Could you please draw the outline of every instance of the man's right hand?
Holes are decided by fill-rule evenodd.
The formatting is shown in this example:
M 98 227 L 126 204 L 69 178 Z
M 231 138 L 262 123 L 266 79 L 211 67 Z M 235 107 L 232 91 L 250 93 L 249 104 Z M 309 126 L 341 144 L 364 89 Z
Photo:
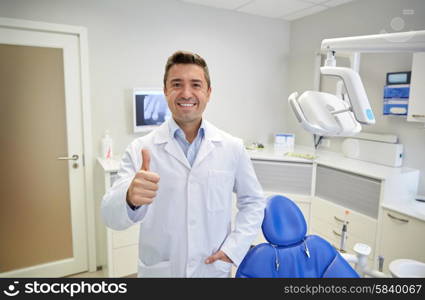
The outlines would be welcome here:
M 153 202 L 153 200 L 156 196 L 156 192 L 158 189 L 158 183 L 161 177 L 156 173 L 149 171 L 150 165 L 150 153 L 148 149 L 142 149 L 141 153 L 142 157 L 142 165 L 140 170 L 136 174 L 128 189 L 127 194 L 126 200 L 128 204 L 135 206 L 139 206 L 149 204 Z

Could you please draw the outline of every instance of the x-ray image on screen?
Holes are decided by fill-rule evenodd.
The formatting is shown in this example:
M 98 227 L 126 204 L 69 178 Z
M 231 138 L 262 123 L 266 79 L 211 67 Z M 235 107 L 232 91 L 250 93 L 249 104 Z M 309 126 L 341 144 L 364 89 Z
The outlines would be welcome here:
M 169 113 L 167 102 L 163 94 L 140 94 L 136 96 L 136 126 L 157 125 L 161 124 L 170 117 L 170 111 Z

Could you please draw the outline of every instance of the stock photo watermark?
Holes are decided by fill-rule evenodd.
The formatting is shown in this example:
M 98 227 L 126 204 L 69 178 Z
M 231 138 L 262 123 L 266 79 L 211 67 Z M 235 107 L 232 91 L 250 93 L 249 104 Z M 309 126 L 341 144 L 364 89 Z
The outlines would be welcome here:
M 80 282 L 59 282 L 49 283 L 36 281 L 31 282 L 27 282 L 24 284 L 20 285 L 18 281 L 13 281 L 13 283 L 9 284 L 5 290 L 3 290 L 3 294 L 10 297 L 14 297 L 22 293 L 27 294 L 56 294 L 69 295 L 71 298 L 77 295 L 98 294 L 123 294 L 127 293 L 127 283 L 109 283 L 102 281 L 103 282 L 90 283 L 82 281 Z
M 401 12 L 401 16 L 397 16 L 392 18 L 389 25 L 391 29 L 388 32 L 386 29 L 382 29 L 379 33 L 383 34 L 392 33 L 393 35 L 384 38 L 392 42 L 397 43 L 402 43 L 407 41 L 411 39 L 415 34 L 415 32 L 411 31 L 407 28 L 406 21 L 409 17 L 415 14 L 415 10 L 413 9 L 403 9 Z M 394 33 L 398 33 L 399 32 L 403 32 L 403 34 L 399 36 L 398 35 L 394 35 Z

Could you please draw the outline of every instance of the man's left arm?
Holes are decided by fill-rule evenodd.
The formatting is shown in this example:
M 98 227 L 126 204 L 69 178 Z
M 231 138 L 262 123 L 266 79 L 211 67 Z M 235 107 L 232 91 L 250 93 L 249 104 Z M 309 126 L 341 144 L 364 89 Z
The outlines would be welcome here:
M 236 169 L 234 191 L 237 195 L 237 207 L 238 211 L 235 218 L 235 224 L 234 229 L 227 238 L 223 244 L 220 250 L 224 252 L 228 258 L 230 258 L 237 267 L 240 263 L 257 237 L 264 217 L 264 210 L 266 203 L 262 188 L 258 181 L 250 158 L 242 142 L 239 148 L 239 157 Z

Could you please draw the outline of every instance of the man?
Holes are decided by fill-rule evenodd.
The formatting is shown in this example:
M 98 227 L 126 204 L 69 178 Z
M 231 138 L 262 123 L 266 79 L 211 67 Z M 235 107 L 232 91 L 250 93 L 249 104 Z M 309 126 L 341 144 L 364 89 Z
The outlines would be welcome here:
M 210 98 L 211 88 L 208 68 L 203 58 L 196 54 L 180 51 L 173 54 L 167 61 L 164 78 L 164 93 L 167 99 L 172 118 L 150 133 L 133 141 L 127 149 L 122 160 L 119 178 L 105 195 L 102 202 L 102 213 L 107 226 L 116 230 L 123 230 L 140 221 L 138 276 L 143 277 L 229 277 L 232 264 L 239 265 L 257 235 L 263 218 L 265 201 L 250 160 L 241 141 L 218 129 L 201 117 Z M 238 212 L 232 230 L 232 192 L 236 192 Z

